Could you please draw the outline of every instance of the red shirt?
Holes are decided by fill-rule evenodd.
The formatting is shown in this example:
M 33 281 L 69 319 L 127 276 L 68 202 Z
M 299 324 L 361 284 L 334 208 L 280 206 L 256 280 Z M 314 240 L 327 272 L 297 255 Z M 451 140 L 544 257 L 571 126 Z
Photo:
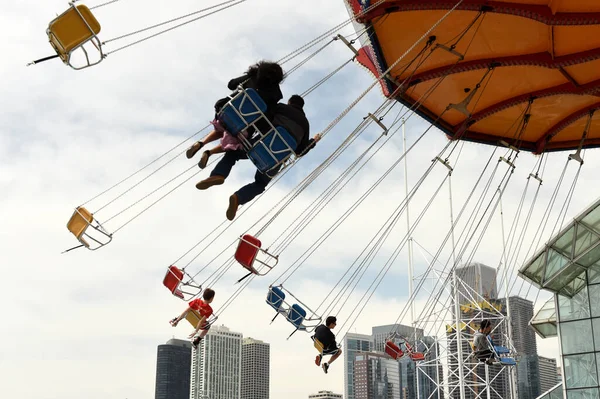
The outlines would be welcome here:
M 207 319 L 213 314 L 213 310 L 209 304 L 205 302 L 201 299 L 193 299 L 189 304 L 190 308 L 194 309 L 194 310 L 198 311 L 201 317 L 203 316 Z

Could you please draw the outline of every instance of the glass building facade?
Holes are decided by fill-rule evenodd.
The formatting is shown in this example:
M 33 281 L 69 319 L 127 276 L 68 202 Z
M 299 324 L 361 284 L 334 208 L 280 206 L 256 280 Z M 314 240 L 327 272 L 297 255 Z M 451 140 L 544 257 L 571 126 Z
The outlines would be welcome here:
M 158 346 L 157 353 L 156 381 L 155 390 L 155 399 L 189 399 L 190 393 L 190 377 L 191 357 L 192 347 L 189 341 L 175 339 L 171 339 L 166 344 Z
M 542 309 L 532 320 L 532 324 L 541 337 L 558 335 L 562 360 L 563 394 L 568 399 L 600 399 L 600 233 L 600 199 L 579 215 L 567 226 L 555 236 L 522 267 L 519 274 L 540 288 L 554 293 L 554 308 L 547 302 Z
M 368 335 L 352 333 L 347 333 L 344 338 L 343 346 L 344 348 L 343 352 L 344 360 L 344 399 L 355 399 L 354 374 L 354 363 L 356 354 L 362 352 L 369 352 L 373 350 L 373 340 L 372 336 Z

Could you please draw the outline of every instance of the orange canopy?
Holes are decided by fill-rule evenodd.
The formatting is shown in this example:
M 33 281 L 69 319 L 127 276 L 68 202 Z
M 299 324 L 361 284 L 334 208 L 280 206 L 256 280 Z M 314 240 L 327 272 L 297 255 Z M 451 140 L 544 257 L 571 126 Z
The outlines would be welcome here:
M 368 38 L 357 59 L 374 73 L 380 74 L 396 63 L 382 86 L 386 95 L 397 99 L 437 126 L 451 138 L 497 145 L 502 140 L 521 149 L 537 153 L 578 148 L 589 123 L 583 147 L 600 147 L 600 0 L 465 0 L 422 41 L 403 57 L 406 52 L 456 4 L 458 0 L 362 0 L 347 0 L 359 23 L 367 26 Z

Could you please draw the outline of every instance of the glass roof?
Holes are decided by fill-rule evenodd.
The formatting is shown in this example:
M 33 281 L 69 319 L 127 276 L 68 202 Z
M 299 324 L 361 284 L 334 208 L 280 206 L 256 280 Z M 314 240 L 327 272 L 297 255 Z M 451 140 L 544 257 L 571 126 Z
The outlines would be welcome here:
M 564 397 L 563 395 L 562 382 L 556 385 L 548 391 L 539 396 L 538 399 L 563 399 Z
M 534 316 L 530 322 L 531 325 L 539 336 L 543 338 L 553 337 L 557 335 L 557 318 L 554 297 L 550 298 Z
M 585 284 L 585 271 L 591 268 L 596 270 L 600 265 L 600 199 L 585 210 L 560 232 L 556 235 L 527 262 L 520 268 L 519 275 L 540 288 L 571 297 L 579 291 Z

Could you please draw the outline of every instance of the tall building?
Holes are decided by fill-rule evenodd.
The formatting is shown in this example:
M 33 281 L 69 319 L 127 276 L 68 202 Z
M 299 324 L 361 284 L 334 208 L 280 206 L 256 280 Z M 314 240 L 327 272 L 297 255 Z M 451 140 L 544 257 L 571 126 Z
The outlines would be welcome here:
M 166 344 L 158 346 L 157 353 L 157 361 L 155 391 L 155 399 L 189 399 L 190 387 L 190 375 L 191 355 L 192 347 L 189 341 L 174 339 L 170 339 Z
M 242 334 L 230 331 L 227 327 L 213 325 L 208 333 L 200 343 L 192 359 L 190 399 L 241 399 L 241 386 Z
M 341 394 L 337 394 L 330 391 L 319 391 L 318 393 L 309 395 L 309 399 L 342 399 L 342 395 Z
M 518 394 L 519 399 L 535 399 L 542 393 L 546 391 L 540 388 L 540 379 L 539 358 L 537 354 L 537 346 L 535 332 L 529 325 L 529 321 L 533 318 L 534 312 L 534 305 L 532 301 L 516 296 L 509 297 L 509 302 L 511 309 L 511 327 L 512 331 L 513 345 L 519 357 L 519 361 L 517 365 L 517 372 Z M 504 298 L 499 300 L 506 310 L 506 301 Z
M 270 345 L 261 341 L 250 338 L 244 338 L 242 342 L 241 386 L 241 399 L 269 399 L 270 355 Z
M 462 304 L 472 301 L 479 301 L 478 297 L 473 295 L 473 292 L 475 292 L 484 299 L 496 299 L 498 295 L 496 282 L 497 278 L 497 272 L 495 268 L 479 263 L 470 263 L 470 265 L 456 268 L 457 277 L 460 279 L 472 289 L 465 289 L 465 287 L 459 286 L 459 303 Z
M 347 333 L 344 338 L 343 346 L 344 364 L 344 399 L 354 399 L 354 367 L 355 355 L 360 352 L 369 352 L 373 350 L 373 340 L 372 336 L 368 335 L 352 333 Z
M 373 352 L 360 352 L 355 355 L 354 372 L 354 395 L 355 399 L 402 399 L 400 382 L 401 370 L 400 363 L 383 353 Z
M 548 358 L 539 356 L 539 360 L 540 382 L 541 393 L 548 391 L 558 383 L 557 378 L 557 363 L 556 359 Z

